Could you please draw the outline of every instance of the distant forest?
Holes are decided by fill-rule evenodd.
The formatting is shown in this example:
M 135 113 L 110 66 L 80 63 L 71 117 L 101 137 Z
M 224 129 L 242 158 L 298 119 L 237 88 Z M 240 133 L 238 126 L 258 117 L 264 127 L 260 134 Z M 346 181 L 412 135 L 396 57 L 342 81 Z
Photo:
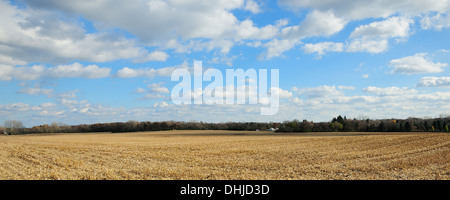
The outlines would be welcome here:
M 274 122 L 236 122 L 216 123 L 171 121 L 153 122 L 145 121 L 141 122 L 135 121 L 107 123 L 86 124 L 78 125 L 67 125 L 59 123 L 46 124 L 29 128 L 25 128 L 20 121 L 10 120 L 5 122 L 3 127 L 0 126 L 0 133 L 7 134 L 53 133 L 76 133 L 99 132 L 126 132 L 149 131 L 180 130 L 225 130 L 248 131 L 264 131 L 269 130 L 279 132 L 375 132 L 449 132 L 450 116 L 430 119 L 413 118 L 403 119 L 379 119 L 375 120 L 367 119 L 348 119 L 339 115 L 328 122 L 314 122 L 305 120 L 299 121 L 300 120 L 285 121 L 280 123 Z

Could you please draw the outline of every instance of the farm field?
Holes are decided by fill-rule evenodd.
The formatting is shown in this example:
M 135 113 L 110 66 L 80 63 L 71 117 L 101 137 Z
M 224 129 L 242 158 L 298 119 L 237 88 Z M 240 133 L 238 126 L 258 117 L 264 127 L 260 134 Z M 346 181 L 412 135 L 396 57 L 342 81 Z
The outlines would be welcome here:
M 402 179 L 415 180 L 422 179 L 433 180 L 437 179 L 450 180 L 450 134 L 440 133 L 306 133 L 284 134 L 267 132 L 223 131 L 162 131 L 158 132 L 113 133 L 92 133 L 0 136 L 0 179 L 84 179 L 157 179 L 198 180 L 211 179 L 230 180 L 240 179 L 299 180 L 306 179 L 310 180 L 349 179 Z

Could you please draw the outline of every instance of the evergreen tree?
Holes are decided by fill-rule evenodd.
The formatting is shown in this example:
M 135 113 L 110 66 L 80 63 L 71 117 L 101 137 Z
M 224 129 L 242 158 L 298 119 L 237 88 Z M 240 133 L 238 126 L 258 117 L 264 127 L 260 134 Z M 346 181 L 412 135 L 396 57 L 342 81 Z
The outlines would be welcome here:
M 345 120 L 344 119 L 340 114 L 337 118 L 337 122 L 341 123 L 339 124 L 344 124 Z
M 412 126 L 408 121 L 407 123 L 406 121 L 405 126 L 404 128 L 406 132 L 411 132 L 412 130 Z

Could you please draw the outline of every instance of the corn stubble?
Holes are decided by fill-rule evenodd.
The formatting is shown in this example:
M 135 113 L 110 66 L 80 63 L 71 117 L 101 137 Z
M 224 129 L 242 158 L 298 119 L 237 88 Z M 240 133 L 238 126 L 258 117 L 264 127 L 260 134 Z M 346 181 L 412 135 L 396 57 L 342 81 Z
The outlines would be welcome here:
M 435 179 L 450 180 L 450 135 L 443 133 L 336 133 L 284 134 L 260 132 L 200 131 L 166 131 L 160 132 L 119 133 L 69 134 L 0 136 L 0 179 L 75 179 L 79 180 L 106 179 L 176 179 L 189 180 L 218 179 L 222 180 L 237 179 L 306 179 L 310 180 L 319 179 Z

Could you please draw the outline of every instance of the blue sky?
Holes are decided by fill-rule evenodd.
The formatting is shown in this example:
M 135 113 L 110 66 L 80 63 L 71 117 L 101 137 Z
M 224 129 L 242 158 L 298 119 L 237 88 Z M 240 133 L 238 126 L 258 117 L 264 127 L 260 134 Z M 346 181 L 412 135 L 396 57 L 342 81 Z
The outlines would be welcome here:
M 73 124 L 136 120 L 141 121 L 161 121 L 165 120 L 222 122 L 231 121 L 279 121 L 297 119 L 327 121 L 338 115 L 345 115 L 350 118 L 387 118 L 432 117 L 450 114 L 450 71 L 450 4 L 448 0 L 349 1 L 325 0 L 321 1 L 267 0 L 222 0 L 218 1 L 198 0 L 83 1 L 29 0 L 6 1 L 0 0 L 0 122 L 11 119 L 20 120 L 27 126 L 58 122 Z M 194 60 L 202 61 L 204 68 L 216 68 L 224 73 L 226 69 L 279 69 L 280 108 L 275 116 L 262 116 L 259 112 L 260 105 L 174 105 L 170 98 L 170 92 L 177 83 L 170 80 L 171 72 L 177 69 L 192 69 Z

